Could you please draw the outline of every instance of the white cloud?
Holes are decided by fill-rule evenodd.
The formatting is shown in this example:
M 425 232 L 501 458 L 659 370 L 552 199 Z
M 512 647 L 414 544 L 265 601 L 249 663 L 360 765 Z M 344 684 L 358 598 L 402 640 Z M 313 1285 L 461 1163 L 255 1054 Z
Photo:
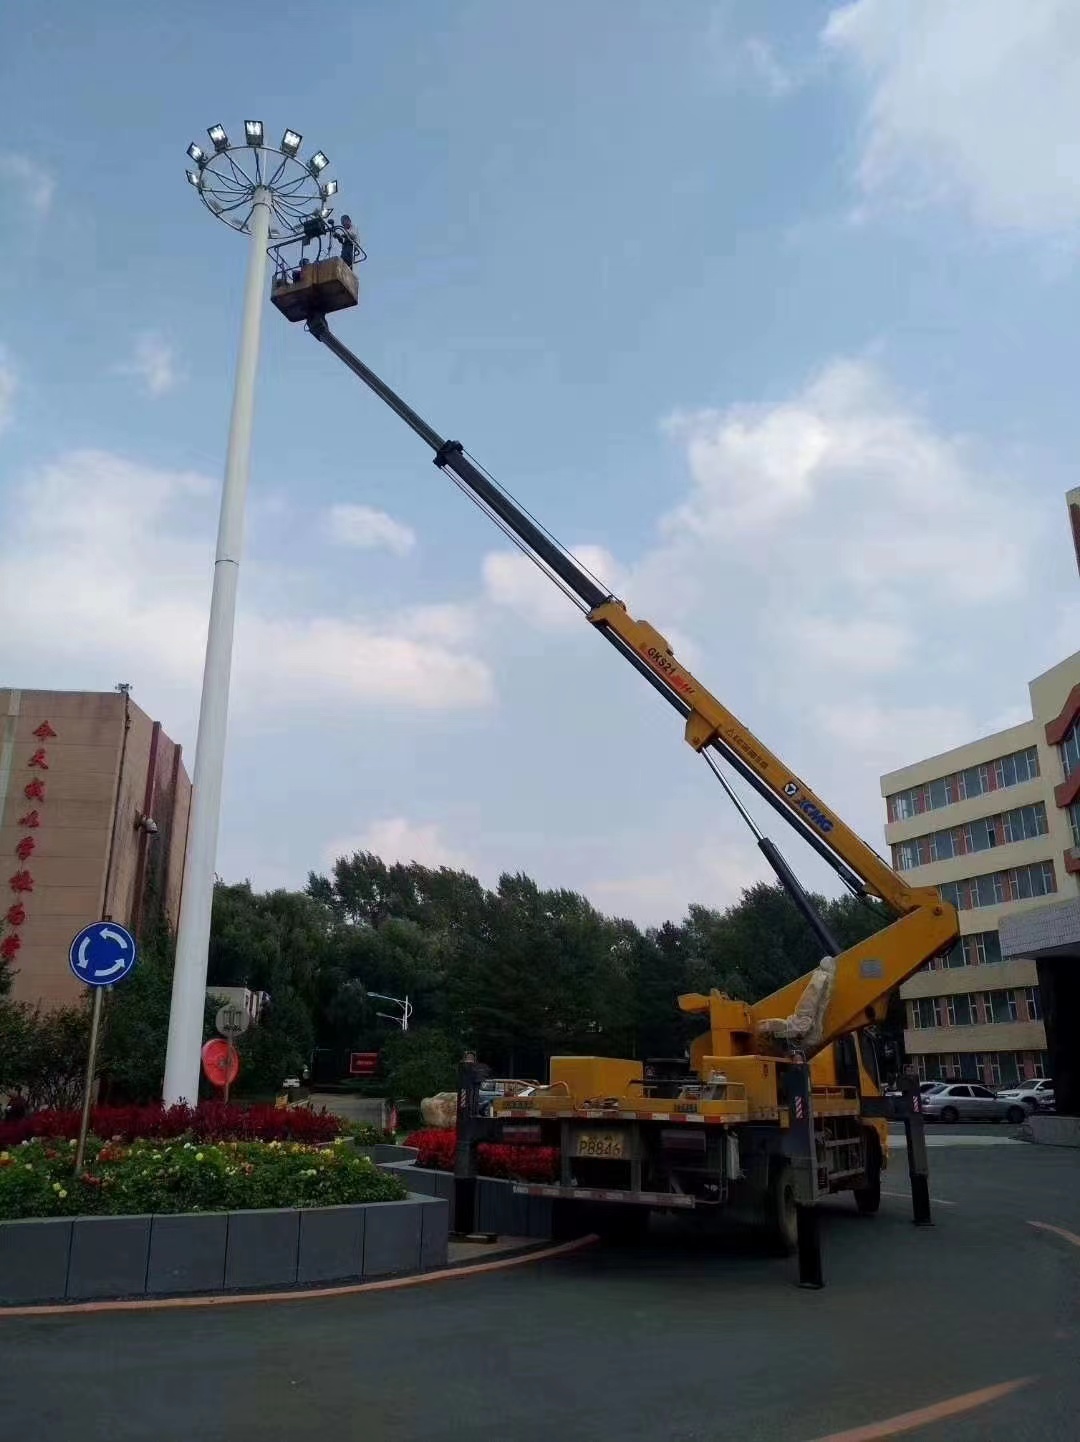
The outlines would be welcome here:
M 362 505 L 336 504 L 330 508 L 325 517 L 326 529 L 331 539 L 339 544 L 360 549 L 385 549 L 401 556 L 408 554 L 416 544 L 416 534 L 410 527 L 396 520 L 384 511 Z
M 0 346 L 0 432 L 7 428 L 12 419 L 17 382 L 16 372 L 4 348 Z
M 655 847 L 655 865 L 632 876 L 592 878 L 582 889 L 600 910 L 619 916 L 630 916 L 642 925 L 658 925 L 683 918 L 691 900 L 709 906 L 723 907 L 737 902 L 743 891 L 763 880 L 774 881 L 774 873 L 747 837 L 745 842 L 713 836 L 706 841 L 696 837 L 693 853 L 672 864 L 670 847 Z
M 136 342 L 132 359 L 116 367 L 118 373 L 134 377 L 140 382 L 145 393 L 153 397 L 159 397 L 174 389 L 181 380 L 172 346 L 158 336 L 148 333 L 139 337 Z
M 815 665 L 843 671 L 854 671 L 866 674 L 884 674 L 901 668 L 911 659 L 915 639 L 909 627 L 895 620 L 828 616 L 801 615 L 784 621 L 783 633 L 785 641 L 798 649 Z
M 11 495 L 10 515 L 0 531 L 0 614 L 25 617 L 25 634 L 17 638 L 10 628 L 0 638 L 0 672 L 26 678 L 22 684 L 101 685 L 103 676 L 122 675 L 144 686 L 165 686 L 189 695 L 199 681 L 205 643 L 212 559 L 209 504 L 217 487 L 197 474 L 153 469 L 101 451 L 72 452 L 35 470 Z M 234 709 L 271 703 L 282 712 L 333 701 L 356 705 L 408 705 L 426 710 L 484 706 L 494 698 L 489 666 L 469 649 L 469 613 L 449 607 L 425 607 L 395 615 L 279 616 L 242 599 L 235 658 Z
M 55 178 L 48 172 L 24 154 L 9 152 L 0 154 L 0 176 L 11 184 L 17 191 L 23 204 L 30 212 L 39 217 L 44 217 L 50 209 L 55 192 Z
M 768 41 L 761 36 L 749 36 L 742 42 L 741 53 L 750 77 L 772 98 L 782 98 L 793 90 L 795 82 L 791 72 L 780 62 Z
M 482 577 L 485 594 L 490 601 L 515 612 L 542 629 L 556 630 L 571 628 L 581 623 L 578 609 L 559 589 L 550 576 L 518 550 L 489 552 L 482 561 Z M 605 586 L 617 591 L 623 574 L 611 554 L 600 546 L 585 544 L 570 548 L 575 559 Z
M 854 698 L 841 704 L 821 705 L 815 708 L 815 717 L 825 735 L 844 747 L 843 764 L 848 765 L 856 758 L 880 774 L 956 747 L 974 739 L 977 730 L 969 712 L 962 706 L 935 704 L 916 706 L 894 705 Z
M 857 0 L 833 9 L 823 31 L 824 45 L 856 67 L 868 91 L 856 179 L 866 196 L 919 203 L 936 199 L 960 199 L 981 223 L 1029 232 L 1067 232 L 1080 220 L 1080 9 L 1074 0 Z
M 468 853 L 446 842 L 437 824 L 417 824 L 399 816 L 377 820 L 355 835 L 333 840 L 324 847 L 323 862 L 329 868 L 340 857 L 364 851 L 374 853 L 387 863 L 400 862 L 406 864 L 414 861 L 433 869 L 441 867 L 476 872 L 476 867 Z
M 1015 590 L 1022 584 L 1025 544 L 1032 531 L 1023 507 L 1010 501 L 981 471 L 962 440 L 940 435 L 898 396 L 874 364 L 845 357 L 827 364 L 792 400 L 678 414 L 667 426 L 684 445 L 693 483 L 689 498 L 663 521 L 664 531 L 674 546 L 724 547 L 733 543 L 753 547 L 764 564 L 816 582 L 841 578 L 867 594 L 891 592 L 907 580 L 961 601 L 985 599 Z

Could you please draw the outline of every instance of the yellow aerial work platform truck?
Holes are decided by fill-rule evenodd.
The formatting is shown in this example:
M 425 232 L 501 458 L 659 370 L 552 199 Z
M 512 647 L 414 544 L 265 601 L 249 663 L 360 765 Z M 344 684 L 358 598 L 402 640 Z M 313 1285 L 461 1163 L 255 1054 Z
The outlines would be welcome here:
M 850 1191 L 860 1212 L 878 1210 L 889 1119 L 903 1120 L 915 1222 L 930 1222 L 925 1146 L 917 1090 L 907 1083 L 899 1095 L 884 1095 L 873 1037 L 894 989 L 929 960 L 951 949 L 959 934 L 956 911 L 932 889 L 911 887 L 679 662 L 666 638 L 625 606 L 453 440 L 444 439 L 330 331 L 325 314 L 356 304 L 355 277 L 344 275 L 340 261 L 289 272 L 280 260 L 271 298 L 289 320 L 300 321 L 430 447 L 437 465 L 557 584 L 599 634 L 659 692 L 684 721 L 684 739 L 707 763 L 755 835 L 758 846 L 818 939 L 823 953 L 816 969 L 753 1005 L 715 991 L 678 997 L 678 1006 L 705 1022 L 685 1061 L 655 1063 L 603 1057 L 553 1057 L 547 1084 L 524 1096 L 498 1098 L 489 1118 L 477 1115 L 475 1071 L 465 1066 L 459 1090 L 457 1228 L 465 1231 L 475 1195 L 475 1146 L 482 1139 L 557 1146 L 561 1167 L 557 1183 L 520 1185 L 519 1190 L 552 1198 L 568 1216 L 613 1231 L 633 1231 L 655 1210 L 750 1218 L 763 1224 L 782 1251 L 798 1251 L 801 1282 L 821 1285 L 815 1202 L 822 1195 Z M 782 853 L 758 827 L 719 762 L 758 792 L 835 871 L 853 894 L 884 903 L 897 919 L 857 945 L 840 950 Z

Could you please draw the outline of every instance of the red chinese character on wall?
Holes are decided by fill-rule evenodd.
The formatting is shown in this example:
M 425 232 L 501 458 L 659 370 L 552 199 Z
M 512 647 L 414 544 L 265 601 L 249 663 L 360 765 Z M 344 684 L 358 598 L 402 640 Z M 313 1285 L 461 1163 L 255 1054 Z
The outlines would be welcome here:
M 0 958 L 6 961 L 12 961 L 16 955 L 21 946 L 21 940 L 17 934 L 11 934 L 4 938 L 0 943 Z
M 34 884 L 30 872 L 24 869 L 17 872 L 9 878 L 9 883 L 11 890 L 17 893 L 31 892 L 34 888 Z
M 17 845 L 14 852 L 21 861 L 26 861 L 32 855 L 36 848 L 35 838 L 27 836 L 22 838 Z
M 27 764 L 29 768 L 49 769 L 44 748 L 38 748 L 31 757 Z
M 35 737 L 43 740 L 48 739 L 55 738 L 57 734 L 48 721 L 44 721 L 33 733 Z
M 24 788 L 24 796 L 29 800 L 33 800 L 44 801 L 46 794 L 44 781 L 40 778 L 35 778 L 26 784 Z
M 40 827 L 40 818 L 38 810 L 34 809 L 18 819 L 17 826 L 30 829 L 34 829 Z
M 4 919 L 12 927 L 20 927 L 25 923 L 27 915 L 25 908 L 20 901 L 7 908 Z

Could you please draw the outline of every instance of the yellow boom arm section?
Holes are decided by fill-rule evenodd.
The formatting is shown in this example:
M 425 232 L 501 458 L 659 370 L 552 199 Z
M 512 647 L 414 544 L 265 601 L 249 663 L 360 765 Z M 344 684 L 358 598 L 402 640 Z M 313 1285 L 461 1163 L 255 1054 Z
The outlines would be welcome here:
M 948 948 L 958 936 L 957 913 L 932 890 L 911 888 L 676 660 L 666 639 L 646 622 L 635 620 L 618 600 L 466 454 L 460 442 L 445 439 L 330 331 L 323 313 L 328 307 L 313 296 L 304 310 L 308 330 L 399 416 L 434 451 L 434 463 L 450 475 L 494 521 L 576 601 L 592 624 L 686 717 L 686 741 L 700 753 L 712 746 L 786 816 L 794 826 L 854 887 L 882 900 L 901 918 L 870 939 L 836 956 L 834 965 L 796 981 L 752 1007 L 719 996 L 682 998 L 684 1011 L 709 1011 L 714 1038 L 723 1032 L 737 1051 L 747 1053 L 758 1038 L 779 1036 L 776 1028 L 762 1030 L 761 1022 L 791 1019 L 802 1001 L 796 1023 L 782 1035 L 804 1035 L 807 1010 L 813 1005 L 813 1043 L 802 1050 L 819 1049 L 843 1032 L 879 1019 L 889 993 L 930 958 Z M 790 870 L 772 847 L 771 859 L 782 878 Z
M 689 708 L 684 739 L 698 752 L 716 743 L 741 758 L 798 822 L 809 823 L 829 850 L 877 897 L 898 913 L 900 920 L 837 956 L 835 974 L 815 1050 L 825 1046 L 845 1032 L 882 1019 L 890 992 L 932 957 L 949 948 L 960 934 L 955 909 L 930 888 L 912 888 L 836 815 L 676 659 L 667 640 L 648 623 L 633 619 L 622 602 L 610 597 L 587 613 L 592 624 L 610 633 Z M 769 1019 L 791 1016 L 811 979 L 808 974 L 746 1009 L 752 1028 Z

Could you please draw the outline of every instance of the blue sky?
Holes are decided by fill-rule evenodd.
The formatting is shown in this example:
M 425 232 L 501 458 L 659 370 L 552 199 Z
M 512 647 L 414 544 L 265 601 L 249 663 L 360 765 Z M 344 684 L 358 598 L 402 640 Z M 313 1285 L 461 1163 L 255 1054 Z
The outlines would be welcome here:
M 367 248 L 360 308 L 339 319 L 338 332 L 445 434 L 452 434 L 665 634 L 709 686 L 871 841 L 881 845 L 879 773 L 1021 718 L 1028 679 L 1077 647 L 1080 607 L 1063 506 L 1080 437 L 1075 400 L 1080 18 L 1067 0 L 857 0 L 853 3 L 471 3 L 355 4 L 308 13 L 284 6 L 85 7 L 62 0 L 5 38 L 0 140 L 0 679 L 11 685 L 102 689 L 130 680 L 135 698 L 192 751 L 245 246 L 206 214 L 183 178 L 186 144 L 219 119 L 235 134 L 249 115 L 324 148 Z M 602 908 L 655 922 L 699 901 L 722 906 L 761 873 L 755 850 L 667 709 L 573 612 L 508 555 L 502 538 L 431 465 L 425 448 L 308 338 L 266 310 L 218 870 L 263 885 L 296 885 L 344 846 L 472 867 L 491 883 L 504 868 L 583 890 Z M 769 828 L 814 885 L 824 874 L 772 820 Z

